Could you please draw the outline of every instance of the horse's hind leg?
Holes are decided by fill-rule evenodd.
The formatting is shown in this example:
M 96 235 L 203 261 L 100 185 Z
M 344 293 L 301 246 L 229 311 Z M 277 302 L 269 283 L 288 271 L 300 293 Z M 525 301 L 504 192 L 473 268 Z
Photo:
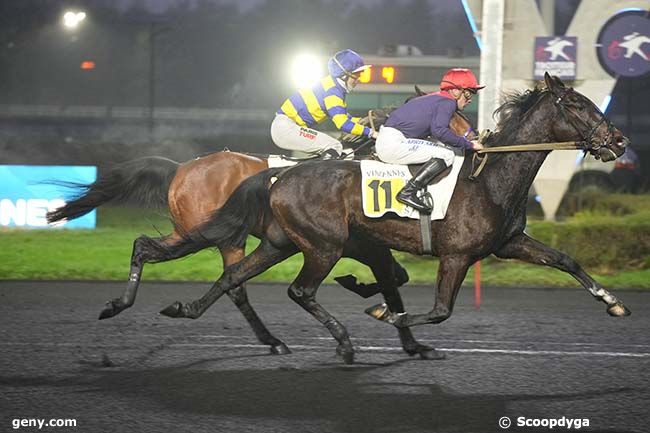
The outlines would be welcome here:
M 316 301 L 315 296 L 319 286 L 341 256 L 339 252 L 333 251 L 329 252 L 321 249 L 315 253 L 302 248 L 304 255 L 304 264 L 298 276 L 289 287 L 288 291 L 289 297 L 324 325 L 338 342 L 337 354 L 342 357 L 346 364 L 352 364 L 354 360 L 354 350 L 347 330 L 341 323 Z
M 295 254 L 297 250 L 294 245 L 288 245 L 282 248 L 275 247 L 266 239 L 262 239 L 261 244 L 249 255 L 240 261 L 228 267 L 207 293 L 199 299 L 185 304 L 174 302 L 159 313 L 174 318 L 190 318 L 195 319 L 199 317 L 215 302 L 224 294 L 265 271 L 276 264 Z
M 285 343 L 275 337 L 270 333 L 248 301 L 247 293 L 244 283 L 226 292 L 227 294 L 246 319 L 250 325 L 260 342 L 270 346 L 271 353 L 276 354 L 289 354 L 291 352 Z M 229 266 L 242 260 L 245 257 L 243 248 L 234 250 L 221 251 L 224 265 L 224 269 Z
M 156 262 L 161 261 L 161 250 L 154 250 L 146 247 L 147 243 L 144 236 L 140 236 L 134 241 L 128 283 L 121 297 L 108 301 L 99 316 L 100 320 L 109 318 L 114 316 L 133 305 L 136 297 L 144 264 L 148 262 Z M 170 245 L 177 241 L 179 238 L 175 233 L 171 235 L 154 239 L 162 245 Z
M 607 312 L 612 316 L 626 316 L 631 314 L 629 310 L 621 301 L 598 284 L 591 276 L 587 274 L 575 260 L 569 256 L 563 253 L 545 245 L 538 241 L 524 234 L 520 234 L 512 239 L 498 251 L 494 254 L 501 258 L 512 258 L 531 263 L 548 266 L 555 268 L 568 273 L 572 276 L 597 299 L 607 304 Z

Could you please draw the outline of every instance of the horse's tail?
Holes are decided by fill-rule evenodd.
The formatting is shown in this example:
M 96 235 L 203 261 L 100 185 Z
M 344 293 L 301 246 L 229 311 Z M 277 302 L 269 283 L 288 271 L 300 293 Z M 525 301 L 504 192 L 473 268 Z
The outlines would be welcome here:
M 270 180 L 285 168 L 273 168 L 261 172 L 244 180 L 237 188 L 222 207 L 214 212 L 208 220 L 190 231 L 182 232 L 177 228 L 177 232 L 181 233 L 181 239 L 177 242 L 170 245 L 162 241 L 144 236 L 139 239 L 141 246 L 152 252 L 151 257 L 155 257 L 155 261 L 165 261 L 183 257 L 209 247 L 217 246 L 221 249 L 226 248 L 242 248 L 245 244 L 248 235 L 252 233 L 256 226 L 264 220 L 265 216 L 270 214 Z
M 136 159 L 119 164 L 100 176 L 94 183 L 88 184 L 58 181 L 53 181 L 49 183 L 70 188 L 77 194 L 63 206 L 47 213 L 47 221 L 51 223 L 65 219 L 70 220 L 83 216 L 97 207 L 109 202 L 115 203 L 133 201 L 145 206 L 165 206 L 167 202 L 167 195 L 170 184 L 179 166 L 177 162 L 166 158 L 154 156 Z

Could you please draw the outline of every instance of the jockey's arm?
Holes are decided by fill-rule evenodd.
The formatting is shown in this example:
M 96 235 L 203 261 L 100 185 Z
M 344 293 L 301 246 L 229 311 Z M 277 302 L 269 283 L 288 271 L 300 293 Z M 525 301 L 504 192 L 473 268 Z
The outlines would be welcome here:
M 452 117 L 455 111 L 455 106 L 451 104 L 441 104 L 433 117 L 431 121 L 430 128 L 431 137 L 447 145 L 460 148 L 469 149 L 473 149 L 473 143 L 464 137 L 457 135 L 450 129 L 449 125 Z
M 359 118 L 353 118 L 347 111 L 346 105 L 344 100 L 338 96 L 334 95 L 330 95 L 324 98 L 326 109 L 329 116 L 332 120 L 336 128 L 347 133 L 369 137 L 371 136 L 372 130 L 365 126 L 358 123 Z

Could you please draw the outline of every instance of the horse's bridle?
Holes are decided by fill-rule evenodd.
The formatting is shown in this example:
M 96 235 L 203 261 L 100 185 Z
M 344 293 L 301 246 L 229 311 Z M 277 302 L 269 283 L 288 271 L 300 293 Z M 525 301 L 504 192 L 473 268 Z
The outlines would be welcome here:
M 599 152 L 603 146 L 603 143 L 595 143 L 593 137 L 599 127 L 604 123 L 607 125 L 607 134 L 604 141 L 605 149 L 613 155 L 615 160 L 617 156 L 610 148 L 606 146 L 612 139 L 614 134 L 614 126 L 605 116 L 599 108 L 595 106 L 596 112 L 600 115 L 600 119 L 592 128 L 572 109 L 566 104 L 565 99 L 567 95 L 575 92 L 570 86 L 559 94 L 554 91 L 550 91 L 556 97 L 553 101 L 554 105 L 559 109 L 559 111 L 566 121 L 571 124 L 578 133 L 585 147 L 585 150 L 594 151 L 594 157 L 600 160 Z M 582 124 L 578 125 L 578 121 Z
M 616 159 L 617 155 L 606 145 L 612 140 L 614 133 L 614 126 L 596 106 L 597 111 L 600 115 L 600 119 L 592 128 L 563 100 L 571 93 L 576 93 L 572 88 L 565 88 L 561 93 L 550 89 L 545 90 L 553 98 L 553 103 L 564 118 L 578 133 L 581 139 L 580 141 L 573 141 L 549 143 L 540 143 L 489 147 L 476 151 L 473 156 L 471 173 L 468 179 L 473 180 L 481 173 L 487 162 L 487 154 L 495 152 L 531 151 L 544 150 L 574 150 L 592 151 L 596 160 L 602 158 L 599 152 L 604 145 L 601 143 L 594 143 L 594 135 L 599 127 L 605 122 L 607 126 L 607 135 L 604 142 L 606 151 Z M 522 119 L 530 115 L 533 109 L 544 99 L 540 97 L 521 117 Z M 479 137 L 479 141 L 484 142 L 492 132 L 488 131 L 483 138 Z M 477 163 L 479 168 L 473 168 Z M 478 154 L 484 154 L 483 158 Z

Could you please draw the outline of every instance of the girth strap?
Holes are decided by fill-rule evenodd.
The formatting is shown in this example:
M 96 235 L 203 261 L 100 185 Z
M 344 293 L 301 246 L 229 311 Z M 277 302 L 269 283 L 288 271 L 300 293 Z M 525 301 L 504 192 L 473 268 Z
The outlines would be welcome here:
M 420 229 L 422 241 L 423 250 L 423 254 L 430 255 L 432 254 L 432 239 L 431 218 L 431 214 L 429 213 L 420 212 Z M 425 188 L 422 198 L 424 202 L 430 204 L 433 208 L 433 202 L 431 196 Z
M 423 255 L 432 255 L 431 229 L 431 214 L 420 213 L 420 228 L 422 240 L 423 250 Z

